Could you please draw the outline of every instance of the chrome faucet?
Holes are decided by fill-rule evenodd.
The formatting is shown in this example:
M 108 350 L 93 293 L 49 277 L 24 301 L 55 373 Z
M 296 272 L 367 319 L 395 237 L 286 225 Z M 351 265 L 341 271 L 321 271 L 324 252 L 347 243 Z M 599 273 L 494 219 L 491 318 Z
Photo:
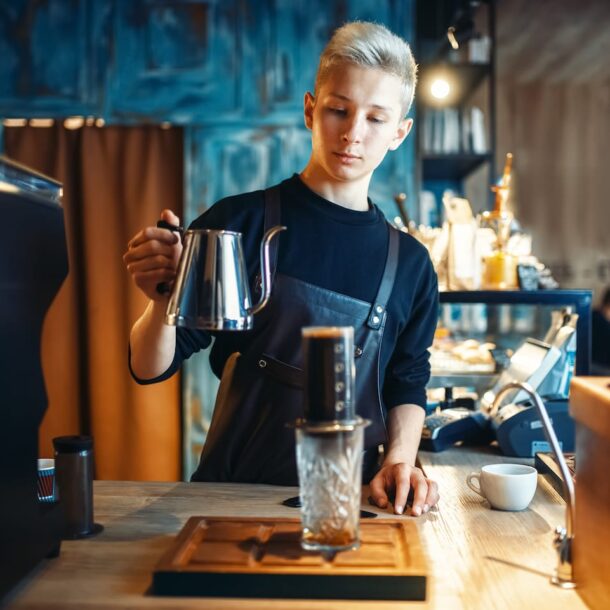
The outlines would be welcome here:
M 520 389 L 527 393 L 531 398 L 539 414 L 546 435 L 559 466 L 563 481 L 563 485 L 566 498 L 566 512 L 565 527 L 559 526 L 555 529 L 554 545 L 558 552 L 558 564 L 551 578 L 551 583 L 565 589 L 571 589 L 577 586 L 573 578 L 572 545 L 574 538 L 574 530 L 575 498 L 574 485 L 556 435 L 544 404 L 537 392 L 527 383 L 513 381 L 502 387 L 497 393 L 490 410 L 492 416 L 496 413 L 504 393 L 512 389 Z

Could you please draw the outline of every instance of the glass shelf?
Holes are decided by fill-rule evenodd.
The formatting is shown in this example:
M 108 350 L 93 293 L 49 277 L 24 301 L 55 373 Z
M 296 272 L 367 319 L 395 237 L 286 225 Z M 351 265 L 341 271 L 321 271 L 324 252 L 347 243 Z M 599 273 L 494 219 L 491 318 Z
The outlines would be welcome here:
M 481 165 L 491 160 L 491 153 L 482 154 L 462 153 L 449 153 L 447 154 L 426 154 L 422 156 L 423 172 L 423 180 L 445 180 L 456 181 L 461 180 L 470 173 Z
M 441 307 L 448 304 L 453 304 L 460 310 L 470 313 L 470 318 L 464 320 L 465 327 L 460 332 L 466 336 L 486 341 L 490 340 L 496 342 L 500 339 L 510 347 L 515 347 L 512 344 L 527 336 L 532 336 L 532 329 L 528 327 L 527 319 L 532 318 L 538 332 L 544 332 L 548 326 L 551 310 L 568 307 L 578 314 L 577 329 L 577 350 L 575 373 L 579 375 L 588 375 L 590 370 L 591 344 L 591 312 L 592 292 L 588 290 L 556 290 L 477 291 L 442 291 L 439 296 Z M 505 315 L 497 308 L 501 305 L 507 306 L 509 310 L 506 315 L 511 322 L 504 329 L 498 320 Z M 484 319 L 479 319 L 481 312 L 474 305 L 485 306 Z M 489 324 L 495 318 L 495 332 L 489 334 L 492 328 Z M 479 337 L 473 328 L 480 325 L 482 329 Z M 461 311 L 455 311 L 463 318 Z

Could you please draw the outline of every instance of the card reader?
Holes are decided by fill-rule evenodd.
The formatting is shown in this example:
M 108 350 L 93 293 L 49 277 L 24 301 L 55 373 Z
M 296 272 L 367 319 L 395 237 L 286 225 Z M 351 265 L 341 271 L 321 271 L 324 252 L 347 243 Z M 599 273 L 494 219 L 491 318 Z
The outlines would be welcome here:
M 505 455 L 521 457 L 534 457 L 537 452 L 547 452 L 551 450 L 536 408 L 529 400 L 515 404 L 509 404 L 500 408 L 491 421 L 491 427 L 495 432 L 500 448 Z M 573 419 L 569 416 L 569 401 L 564 398 L 554 398 L 550 397 L 543 400 L 560 445 L 561 450 L 565 453 L 574 451 L 575 441 L 575 428 Z
M 461 441 L 466 444 L 476 444 L 480 445 L 489 444 L 493 437 L 490 428 L 490 421 L 488 416 L 480 411 L 474 411 L 464 408 L 450 408 L 427 416 L 424 421 L 420 445 L 421 449 L 430 451 L 439 452 Z

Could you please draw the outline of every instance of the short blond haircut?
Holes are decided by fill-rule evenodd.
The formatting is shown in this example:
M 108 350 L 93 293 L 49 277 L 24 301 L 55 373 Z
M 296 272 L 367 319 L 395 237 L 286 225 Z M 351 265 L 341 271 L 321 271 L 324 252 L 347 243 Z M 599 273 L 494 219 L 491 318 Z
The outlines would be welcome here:
M 369 22 L 354 21 L 346 24 L 337 29 L 321 54 L 315 84 L 315 95 L 328 77 L 329 73 L 336 67 L 346 63 L 354 64 L 358 66 L 378 69 L 398 77 L 403 85 L 402 111 L 404 116 L 408 111 L 413 100 L 417 78 L 417 67 L 409 45 L 401 38 L 382 25 Z

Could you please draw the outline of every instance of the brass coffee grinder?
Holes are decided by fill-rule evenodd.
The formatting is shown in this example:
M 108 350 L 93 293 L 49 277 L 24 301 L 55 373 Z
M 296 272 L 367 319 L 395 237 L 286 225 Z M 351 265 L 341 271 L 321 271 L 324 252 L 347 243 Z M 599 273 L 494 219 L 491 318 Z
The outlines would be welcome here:
M 507 203 L 510 191 L 512 163 L 513 157 L 512 153 L 507 153 L 502 179 L 499 184 L 491 187 L 495 194 L 494 210 L 483 212 L 480 217 L 480 227 L 492 229 L 496 237 L 492 251 L 483 258 L 482 280 L 481 284 L 483 289 L 492 290 L 510 290 L 518 288 L 517 265 L 517 257 L 509 252 L 507 248 L 510 235 L 511 226 L 514 216 L 508 209 Z

